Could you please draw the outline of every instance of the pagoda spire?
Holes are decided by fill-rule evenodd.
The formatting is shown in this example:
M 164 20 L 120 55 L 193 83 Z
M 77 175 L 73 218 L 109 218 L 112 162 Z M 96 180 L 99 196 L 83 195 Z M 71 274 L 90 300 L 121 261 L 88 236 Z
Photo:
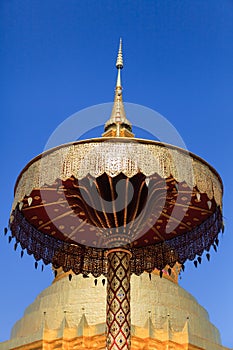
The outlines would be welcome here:
M 123 69 L 123 62 L 122 45 L 122 40 L 120 37 L 120 41 L 118 53 L 116 64 L 116 68 L 118 69 L 117 81 L 116 88 L 119 87 L 122 91 L 121 80 L 121 69 Z
M 110 119 L 106 122 L 104 131 L 106 131 L 101 135 L 104 137 L 134 137 L 134 134 L 132 132 L 132 127 L 131 123 L 127 120 L 124 108 L 123 100 L 122 95 L 121 70 L 123 69 L 123 62 L 122 43 L 122 39 L 120 39 L 119 48 L 116 63 L 116 67 L 118 71 L 117 74 L 117 78 L 115 90 L 115 95 L 114 102 Z

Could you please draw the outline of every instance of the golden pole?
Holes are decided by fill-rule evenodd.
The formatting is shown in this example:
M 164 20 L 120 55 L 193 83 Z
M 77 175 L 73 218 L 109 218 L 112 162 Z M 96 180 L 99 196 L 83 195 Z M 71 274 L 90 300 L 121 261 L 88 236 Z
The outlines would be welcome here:
M 113 249 L 107 252 L 108 262 L 107 289 L 107 317 L 106 321 L 107 327 L 107 331 L 106 350 L 130 350 L 130 329 L 131 325 L 130 314 L 130 263 L 131 253 L 124 249 Z

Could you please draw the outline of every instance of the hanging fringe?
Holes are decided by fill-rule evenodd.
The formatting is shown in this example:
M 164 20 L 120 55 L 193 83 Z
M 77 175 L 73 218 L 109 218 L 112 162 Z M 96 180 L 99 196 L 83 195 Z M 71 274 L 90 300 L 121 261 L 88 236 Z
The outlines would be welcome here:
M 19 243 L 20 241 L 21 246 L 36 257 L 37 260 L 43 260 L 46 265 L 52 263 L 56 268 L 61 267 L 66 271 L 73 270 L 75 274 L 83 274 L 83 278 L 89 278 L 87 274 L 95 272 L 95 278 L 102 275 L 107 276 L 107 259 L 103 250 L 91 247 L 84 247 L 77 244 L 71 245 L 39 231 L 29 224 L 23 216 L 21 211 L 17 208 L 12 213 L 14 219 L 10 224 L 10 228 L 12 232 L 12 236 L 7 236 L 10 244 L 13 235 Z M 139 275 L 145 271 L 149 272 L 154 269 L 162 270 L 167 265 L 173 267 L 176 262 L 181 262 L 183 267 L 186 260 L 191 260 L 195 259 L 194 252 L 196 252 L 197 256 L 201 256 L 205 250 L 208 252 L 215 241 L 213 249 L 217 249 L 218 242 L 216 239 L 219 231 L 224 229 L 222 221 L 222 216 L 221 209 L 217 207 L 215 213 L 208 219 L 199 226 L 187 233 L 164 242 L 144 247 L 130 247 L 130 251 L 132 255 L 131 262 L 131 273 Z M 89 262 L 88 271 L 83 270 L 83 262 L 87 258 Z M 190 249 L 189 242 L 192 242 L 192 249 Z M 209 253 L 205 255 L 209 261 Z

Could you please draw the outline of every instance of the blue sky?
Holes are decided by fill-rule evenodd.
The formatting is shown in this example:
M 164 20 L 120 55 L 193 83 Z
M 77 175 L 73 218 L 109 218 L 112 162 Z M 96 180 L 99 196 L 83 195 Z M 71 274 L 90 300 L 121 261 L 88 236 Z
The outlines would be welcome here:
M 51 133 L 68 116 L 86 107 L 112 101 L 116 75 L 115 61 L 119 38 L 123 37 L 125 67 L 123 71 L 124 101 L 140 104 L 158 111 L 174 125 L 190 150 L 206 160 L 218 170 L 224 182 L 224 214 L 226 229 L 224 235 L 220 237 L 220 246 L 217 254 L 213 252 L 209 263 L 204 262 L 197 269 L 189 262 L 180 282 L 208 311 L 211 320 L 221 331 L 223 345 L 233 348 L 232 323 L 233 308 L 232 255 L 233 242 L 232 197 L 232 178 L 233 86 L 233 0 L 196 0 L 118 1 L 60 0 L 52 1 L 20 0 L 2 1 L 0 5 L 0 60 L 1 170 L 1 231 L 7 225 L 13 194 L 13 187 L 18 174 L 30 159 L 42 152 Z M 28 256 L 20 259 L 20 251 L 15 252 L 2 233 L 0 240 L 1 289 L 0 308 L 0 341 L 8 339 L 11 327 L 21 317 L 26 306 L 32 302 L 38 293 L 51 283 L 53 277 L 49 266 L 43 273 L 34 269 L 34 259 Z

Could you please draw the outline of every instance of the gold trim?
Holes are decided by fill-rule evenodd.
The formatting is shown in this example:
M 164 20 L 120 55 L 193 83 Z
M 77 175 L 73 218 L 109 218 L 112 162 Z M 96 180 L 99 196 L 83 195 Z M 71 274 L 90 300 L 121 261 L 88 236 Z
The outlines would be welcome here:
M 223 187 L 221 179 L 218 173 L 209 164 L 199 157 L 187 151 L 172 145 L 168 145 L 153 141 L 139 139 L 115 138 L 100 138 L 65 144 L 47 151 L 30 161 L 20 174 L 15 185 L 15 199 L 13 205 L 13 210 L 18 203 L 22 201 L 25 196 L 29 196 L 33 189 L 40 189 L 44 186 L 48 186 L 53 184 L 59 179 L 63 181 L 73 176 L 78 179 L 82 179 L 90 174 L 94 179 L 105 173 L 111 178 L 116 176 L 120 173 L 124 174 L 129 178 L 141 172 L 148 177 L 156 173 L 163 178 L 167 178 L 171 176 L 178 182 L 185 182 L 192 188 L 196 186 L 201 193 L 206 193 L 210 200 L 214 198 L 218 206 L 222 204 L 222 197 Z
M 130 258 L 132 258 L 132 254 L 129 250 L 121 248 L 116 248 L 106 251 L 106 257 L 108 257 L 108 255 L 114 252 L 122 252 L 126 253 L 130 255 Z

